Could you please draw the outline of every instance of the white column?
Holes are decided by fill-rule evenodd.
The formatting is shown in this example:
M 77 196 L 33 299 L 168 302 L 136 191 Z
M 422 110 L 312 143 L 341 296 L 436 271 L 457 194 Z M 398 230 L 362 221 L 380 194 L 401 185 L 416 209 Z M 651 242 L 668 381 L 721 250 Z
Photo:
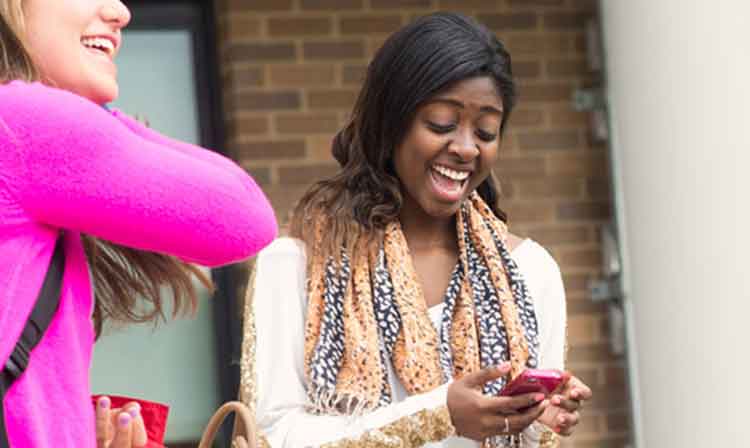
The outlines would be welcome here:
M 612 116 L 613 141 L 620 224 L 626 246 L 626 286 L 635 338 L 642 442 L 641 447 L 718 447 L 750 446 L 750 393 L 750 153 L 750 2 L 743 0 L 602 0 L 602 22 L 605 44 L 610 112 Z

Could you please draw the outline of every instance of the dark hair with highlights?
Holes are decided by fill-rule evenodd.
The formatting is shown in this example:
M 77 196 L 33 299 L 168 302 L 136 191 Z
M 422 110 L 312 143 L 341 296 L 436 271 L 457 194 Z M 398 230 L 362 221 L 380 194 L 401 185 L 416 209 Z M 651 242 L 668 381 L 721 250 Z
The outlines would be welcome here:
M 324 216 L 326 223 L 326 232 L 321 248 L 325 255 L 337 256 L 343 248 L 350 252 L 360 236 L 367 236 L 373 244 L 380 243 L 384 225 L 398 218 L 402 202 L 400 183 L 392 164 L 393 153 L 406 134 L 418 108 L 434 95 L 455 83 L 473 77 L 486 76 L 494 81 L 502 101 L 504 111 L 500 128 L 502 134 L 515 102 L 516 91 L 512 76 L 510 55 L 493 33 L 471 18 L 455 13 L 436 13 L 419 18 L 390 36 L 371 61 L 349 122 L 335 137 L 332 144 L 332 154 L 342 168 L 337 174 L 314 184 L 305 194 L 295 208 L 290 227 L 291 236 L 302 239 L 311 250 L 314 236 L 311 224 Z M 498 207 L 499 187 L 491 174 L 476 190 L 501 220 L 507 221 L 507 215 Z

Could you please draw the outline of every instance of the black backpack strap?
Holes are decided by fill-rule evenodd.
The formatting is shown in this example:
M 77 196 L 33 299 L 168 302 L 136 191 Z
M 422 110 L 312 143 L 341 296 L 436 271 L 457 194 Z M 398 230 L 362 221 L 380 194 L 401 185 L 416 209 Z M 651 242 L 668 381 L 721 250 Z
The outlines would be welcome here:
M 46 330 L 49 326 L 57 310 L 60 301 L 61 289 L 65 261 L 62 236 L 58 236 L 56 243 L 53 256 L 37 300 L 18 341 L 0 373 L 0 448 L 8 448 L 9 444 L 5 424 L 4 405 L 2 401 L 7 391 L 13 383 L 21 376 L 28 366 L 30 353 L 41 340 Z

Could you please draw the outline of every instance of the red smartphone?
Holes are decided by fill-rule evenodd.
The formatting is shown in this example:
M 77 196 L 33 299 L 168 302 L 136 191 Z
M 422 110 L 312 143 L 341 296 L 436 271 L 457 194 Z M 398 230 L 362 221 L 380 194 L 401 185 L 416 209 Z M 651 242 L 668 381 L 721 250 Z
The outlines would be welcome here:
M 527 369 L 507 384 L 500 392 L 500 396 L 512 396 L 529 393 L 542 393 L 547 396 L 554 392 L 564 381 L 567 375 L 561 371 L 550 369 Z

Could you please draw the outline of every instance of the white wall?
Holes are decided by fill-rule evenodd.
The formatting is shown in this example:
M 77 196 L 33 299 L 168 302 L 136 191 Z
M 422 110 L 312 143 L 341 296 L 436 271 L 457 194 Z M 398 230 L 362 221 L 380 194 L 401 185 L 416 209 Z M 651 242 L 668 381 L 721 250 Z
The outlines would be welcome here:
M 697 447 L 748 446 L 750 323 L 750 200 L 750 62 L 750 2 L 743 0 L 601 0 L 614 143 L 615 173 L 621 195 L 619 215 L 626 245 L 627 293 L 632 305 L 641 414 L 643 447 Z

